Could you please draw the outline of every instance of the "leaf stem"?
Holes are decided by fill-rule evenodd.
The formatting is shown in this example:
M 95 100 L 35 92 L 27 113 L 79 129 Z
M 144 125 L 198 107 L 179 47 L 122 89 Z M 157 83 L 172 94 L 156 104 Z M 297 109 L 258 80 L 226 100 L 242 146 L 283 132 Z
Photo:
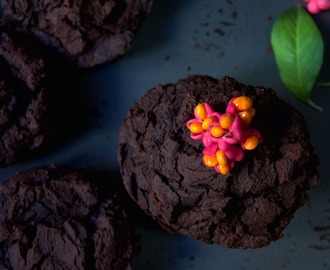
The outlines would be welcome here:
M 320 82 L 316 84 L 316 87 L 330 87 L 330 82 Z
M 323 108 L 316 104 L 310 99 L 308 99 L 307 102 L 307 104 L 311 106 L 313 108 L 320 112 L 323 112 L 324 111 Z

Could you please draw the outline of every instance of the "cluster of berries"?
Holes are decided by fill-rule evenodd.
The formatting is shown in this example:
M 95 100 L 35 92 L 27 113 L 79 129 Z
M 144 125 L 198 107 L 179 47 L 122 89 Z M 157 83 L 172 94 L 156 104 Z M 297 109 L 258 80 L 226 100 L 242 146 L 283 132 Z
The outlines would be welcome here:
M 262 137 L 259 131 L 250 127 L 252 119 L 255 115 L 255 111 L 252 100 L 248 97 L 244 96 L 240 96 L 231 99 L 228 104 L 225 113 L 221 114 L 214 111 L 208 103 L 198 104 L 194 110 L 195 119 L 190 119 L 187 123 L 187 128 L 191 131 L 190 135 L 192 139 L 202 141 L 205 148 L 203 151 L 203 163 L 208 167 L 213 167 L 218 172 L 222 174 L 227 174 L 234 166 L 236 161 L 241 161 L 244 157 L 244 150 L 254 150 L 262 141 Z
M 307 8 L 310 13 L 314 14 L 318 13 L 322 11 L 329 10 L 330 8 L 330 0 L 305 0 L 306 3 L 307 1 Z

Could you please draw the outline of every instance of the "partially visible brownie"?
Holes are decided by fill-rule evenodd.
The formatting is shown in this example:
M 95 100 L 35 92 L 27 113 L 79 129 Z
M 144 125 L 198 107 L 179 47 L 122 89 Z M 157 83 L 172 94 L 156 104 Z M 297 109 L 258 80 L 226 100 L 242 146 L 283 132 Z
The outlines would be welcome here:
M 36 1 L 28 0 L 2 0 L 1 4 L 3 11 L 5 21 L 17 24 L 18 27 L 21 27 L 30 33 L 39 37 L 44 43 L 56 48 L 66 55 L 73 59 L 81 67 L 90 67 L 110 61 L 125 53 L 131 47 L 136 32 L 140 30 L 143 20 L 151 9 L 152 0 L 98 0 L 94 1 L 84 0 L 62 1 L 57 0 L 53 1 L 40 0 Z
M 17 32 L 11 28 L 0 26 L 0 167 L 10 165 L 27 157 L 31 157 L 44 146 L 51 129 L 49 119 L 51 108 L 50 104 L 51 96 L 50 83 L 52 75 L 49 75 L 49 66 L 45 60 L 43 53 L 33 41 L 26 36 Z
M 94 269 L 115 270 L 130 269 L 130 260 L 133 253 L 132 235 L 130 226 L 120 197 L 115 190 L 106 196 L 102 196 L 100 188 L 95 184 L 95 180 L 84 174 L 70 169 L 65 169 L 50 165 L 44 167 L 29 169 L 18 173 L 9 179 L 0 186 L 0 269 Z
M 137 101 L 127 114 L 119 133 L 118 159 L 125 187 L 132 198 L 143 210 L 167 230 L 180 233 L 208 243 L 213 243 L 232 248 L 259 248 L 283 236 L 282 232 L 289 223 L 297 209 L 305 204 L 308 199 L 305 191 L 319 183 L 319 178 L 317 170 L 318 158 L 311 144 L 307 125 L 302 114 L 288 103 L 278 98 L 274 91 L 264 87 L 244 85 L 229 77 L 219 80 L 206 76 L 194 75 L 179 81 L 175 84 L 159 85 L 149 91 Z M 203 143 L 192 139 L 186 122 L 193 118 L 195 105 L 207 102 L 218 112 L 224 113 L 228 103 L 233 97 L 246 96 L 252 100 L 256 113 L 252 121 L 252 126 L 262 133 L 263 141 L 255 150 L 245 152 L 245 157 L 242 161 L 236 162 L 235 166 L 228 174 L 222 174 L 202 164 Z

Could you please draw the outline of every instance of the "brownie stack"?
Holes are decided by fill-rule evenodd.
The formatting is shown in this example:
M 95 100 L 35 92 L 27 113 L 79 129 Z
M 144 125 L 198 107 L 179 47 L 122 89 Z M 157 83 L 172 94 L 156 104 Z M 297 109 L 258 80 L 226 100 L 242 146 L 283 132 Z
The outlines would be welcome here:
M 64 124 L 76 108 L 65 111 L 71 93 L 63 93 L 65 88 L 58 82 L 80 68 L 90 68 L 113 60 L 124 54 L 132 45 L 135 34 L 140 30 L 143 20 L 150 10 L 152 1 L 125 1 L 121 0 L 91 1 L 82 0 L 68 1 L 11 1 L 3 0 L 1 4 L 3 15 L 3 23 L 0 28 L 0 167 L 8 166 L 34 158 L 43 151 L 50 149 L 45 146 L 58 144 L 61 133 L 66 133 Z M 130 262 L 133 255 L 133 235 L 122 199 L 123 195 L 116 184 L 105 190 L 97 176 L 88 176 L 75 170 L 49 165 L 19 172 L 0 185 L 0 269 L 114 269 L 118 270 L 131 269 Z M 113 184 L 113 179 L 106 179 Z

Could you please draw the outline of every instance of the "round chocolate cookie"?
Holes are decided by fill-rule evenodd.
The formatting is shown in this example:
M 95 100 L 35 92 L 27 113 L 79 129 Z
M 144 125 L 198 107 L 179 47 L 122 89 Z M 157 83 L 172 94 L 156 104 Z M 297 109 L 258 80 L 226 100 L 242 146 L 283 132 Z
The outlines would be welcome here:
M 118 159 L 124 183 L 129 194 L 146 213 L 159 222 L 161 226 L 172 232 L 177 232 L 208 243 L 213 243 L 232 248 L 258 248 L 282 237 L 282 231 L 289 223 L 297 209 L 306 203 L 308 199 L 305 190 L 318 184 L 319 178 L 317 170 L 318 158 L 314 152 L 305 121 L 301 113 L 286 102 L 278 98 L 274 91 L 265 88 L 244 85 L 229 77 L 219 80 L 206 76 L 197 75 L 188 77 L 175 84 L 159 85 L 145 94 L 129 111 L 122 124 L 119 135 Z M 203 142 L 192 139 L 186 122 L 194 117 L 194 109 L 198 103 L 208 103 L 215 111 L 223 113 L 229 101 L 238 96 L 248 96 L 252 101 L 256 112 L 251 125 L 261 133 L 263 142 L 251 151 L 244 151 L 245 158 L 235 163 L 235 167 L 226 174 L 222 174 L 204 165 L 202 161 Z
M 49 72 L 47 64 L 37 45 L 24 35 L 12 30 L 8 28 L 0 27 L 0 129 L 0 167 L 10 165 L 20 160 L 30 157 L 44 146 L 44 143 L 50 132 L 50 123 L 48 123 L 50 111 L 50 99 Z
M 121 200 L 117 193 L 113 192 L 104 196 L 100 196 L 100 188 L 93 184 L 87 176 L 72 170 L 54 167 L 52 165 L 23 171 L 13 176 L 0 186 L 0 203 L 1 207 L 0 218 L 0 269 L 102 269 L 106 270 L 113 269 L 131 269 L 130 260 L 133 252 L 132 235 L 126 214 L 122 207 Z
M 41 0 L 37 1 L 27 0 L 5 0 L 1 2 L 5 21 L 14 23 L 40 38 L 43 42 L 58 49 L 66 55 L 75 60 L 78 66 L 83 67 L 91 67 L 112 60 L 125 53 L 131 47 L 136 32 L 140 30 L 143 20 L 151 8 L 152 0 L 101 0 L 94 1 L 84 0 L 62 1 L 51 1 Z

